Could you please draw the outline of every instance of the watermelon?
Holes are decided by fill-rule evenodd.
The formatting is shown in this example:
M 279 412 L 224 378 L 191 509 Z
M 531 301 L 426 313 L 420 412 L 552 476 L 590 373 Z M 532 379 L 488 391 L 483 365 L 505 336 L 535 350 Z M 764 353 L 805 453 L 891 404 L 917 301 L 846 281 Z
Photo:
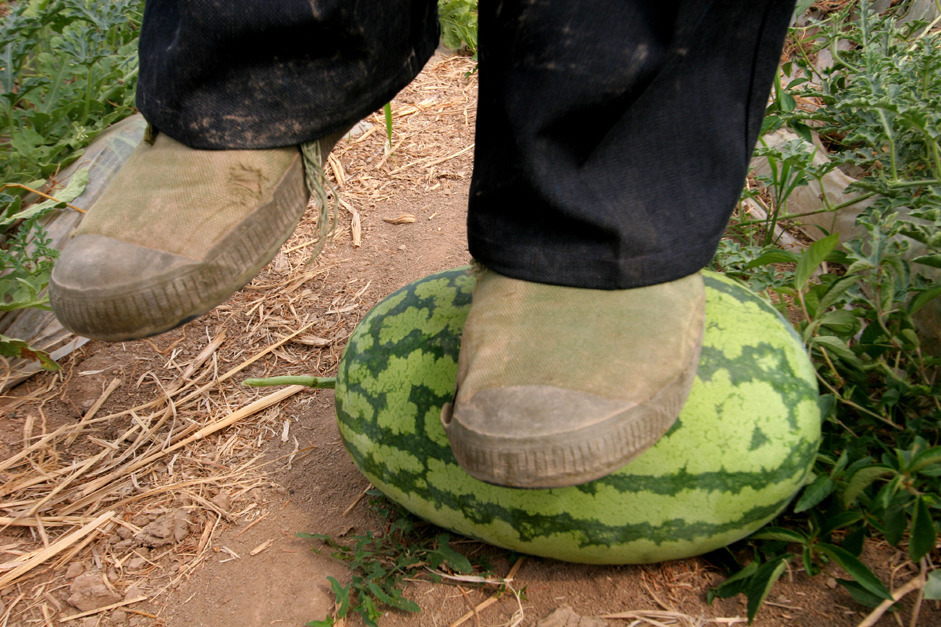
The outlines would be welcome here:
M 369 312 L 352 334 L 338 369 L 335 397 L 339 429 L 346 448 L 361 471 L 384 495 L 414 514 L 451 531 L 518 552 L 581 563 L 645 563 L 684 558 L 713 550 L 751 534 L 776 516 L 807 481 L 819 445 L 821 419 L 814 370 L 795 331 L 770 305 L 741 285 L 718 274 L 705 272 L 707 325 L 696 382 L 677 422 L 659 442 L 610 476 L 574 487 L 534 490 L 494 486 L 471 478 L 457 465 L 440 421 L 441 408 L 453 396 L 462 328 L 469 309 L 475 280 L 465 267 L 429 276 L 390 295 Z

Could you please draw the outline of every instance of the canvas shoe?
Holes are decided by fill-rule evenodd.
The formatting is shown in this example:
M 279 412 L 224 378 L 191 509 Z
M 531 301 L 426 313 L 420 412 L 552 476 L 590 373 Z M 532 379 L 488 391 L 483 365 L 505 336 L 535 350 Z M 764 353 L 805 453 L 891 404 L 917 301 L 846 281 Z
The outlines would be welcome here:
M 654 444 L 674 423 L 691 388 L 698 365 L 704 326 L 705 290 L 701 273 L 651 287 L 609 291 L 555 286 L 516 280 L 486 269 L 480 275 L 462 337 L 455 400 L 443 409 L 442 420 L 457 461 L 471 476 L 489 483 L 520 488 L 549 488 L 580 484 L 608 475 Z
M 307 159 L 322 162 L 343 132 L 299 147 L 258 150 L 199 150 L 190 148 L 161 133 L 142 141 L 123 168 L 115 176 L 104 193 L 89 210 L 54 265 L 49 288 L 52 309 L 63 326 L 76 333 L 91 338 L 112 341 L 134 339 L 161 333 L 187 322 L 217 306 L 256 275 L 271 260 L 295 228 L 308 203 L 303 152 Z

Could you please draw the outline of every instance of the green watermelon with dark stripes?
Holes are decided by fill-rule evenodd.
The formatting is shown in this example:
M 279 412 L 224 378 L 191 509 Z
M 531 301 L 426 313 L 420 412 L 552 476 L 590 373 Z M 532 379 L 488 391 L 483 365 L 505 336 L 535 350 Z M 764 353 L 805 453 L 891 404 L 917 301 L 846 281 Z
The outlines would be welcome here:
M 354 331 L 342 358 L 337 375 L 336 406 L 341 436 L 356 465 L 382 493 L 410 512 L 448 530 L 515 551 L 567 561 L 610 564 L 645 563 L 685 558 L 714 550 L 753 533 L 777 515 L 808 480 L 819 444 L 821 419 L 814 370 L 798 336 L 774 308 L 746 288 L 720 274 L 706 272 L 706 326 L 701 359 L 693 389 L 675 425 L 655 445 L 611 475 L 582 485 L 557 489 L 528 490 L 494 486 L 471 478 L 457 465 L 440 421 L 441 409 L 454 393 L 461 332 L 470 306 L 475 279 L 465 267 L 429 276 L 393 293 L 371 310 Z

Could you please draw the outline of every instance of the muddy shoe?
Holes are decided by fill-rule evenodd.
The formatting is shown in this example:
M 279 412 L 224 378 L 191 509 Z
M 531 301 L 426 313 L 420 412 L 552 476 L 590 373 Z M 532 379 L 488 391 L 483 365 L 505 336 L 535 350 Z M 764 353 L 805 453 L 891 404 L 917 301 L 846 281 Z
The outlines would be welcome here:
M 165 332 L 210 310 L 252 279 L 273 257 L 293 231 L 308 203 L 302 152 L 296 147 L 262 150 L 207 151 L 189 148 L 162 133 L 151 140 L 142 142 L 85 217 L 55 264 L 50 281 L 50 302 L 57 317 L 65 327 L 85 337 L 113 341 L 133 339 Z M 324 159 L 342 133 L 305 145 L 304 155 Z
M 480 276 L 462 338 L 455 401 L 443 409 L 442 420 L 458 463 L 472 476 L 486 482 L 519 488 L 548 488 L 580 484 L 610 474 L 656 442 L 675 421 L 691 387 L 698 364 L 704 325 L 705 288 L 700 273 L 666 284 L 628 290 L 593 290 L 529 283 L 486 271 Z

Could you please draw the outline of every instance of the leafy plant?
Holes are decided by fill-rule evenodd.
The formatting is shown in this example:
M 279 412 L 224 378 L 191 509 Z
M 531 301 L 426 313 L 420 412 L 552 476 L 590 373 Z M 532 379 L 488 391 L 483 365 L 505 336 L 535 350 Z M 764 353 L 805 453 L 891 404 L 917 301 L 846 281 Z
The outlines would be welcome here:
M 55 254 L 37 220 L 43 215 L 70 202 L 83 191 L 88 173 L 74 175 L 65 189 L 56 189 L 54 174 L 80 156 L 82 149 L 111 124 L 133 112 L 137 70 L 137 39 L 143 0 L 117 0 L 101 3 L 88 0 L 31 0 L 12 4 L 0 20 L 0 242 L 6 241 L 0 255 L 0 307 L 3 311 L 31 307 L 46 308 L 45 289 Z M 14 338 L 0 337 L 0 356 L 38 358 L 44 367 L 56 368 L 47 355 Z M 30 191 L 45 191 L 49 200 L 22 209 Z
M 16 4 L 0 25 L 0 129 L 2 162 L 0 180 L 6 183 L 29 183 L 49 176 L 78 156 L 80 150 L 109 125 L 133 112 L 137 70 L 137 39 L 143 4 L 141 0 L 118 0 L 102 3 L 79 0 L 33 0 Z
M 352 545 L 343 544 L 326 535 L 301 533 L 297 536 L 318 540 L 334 551 L 331 556 L 346 563 L 352 574 L 350 584 L 344 585 L 332 577 L 327 577 L 336 598 L 336 609 L 333 615 L 307 624 L 316 627 L 327 627 L 353 614 L 358 614 L 366 625 L 375 627 L 384 607 L 415 613 L 420 611 L 419 605 L 404 596 L 402 588 L 405 578 L 426 575 L 435 581 L 440 578 L 434 573 L 443 567 L 457 573 L 470 574 L 474 569 L 469 559 L 451 547 L 449 534 L 442 533 L 431 537 L 420 532 L 411 516 L 399 512 L 377 492 L 370 491 L 376 499 L 373 504 L 386 519 L 394 518 L 384 535 L 376 536 L 370 532 L 352 537 Z
M 765 122 L 766 131 L 789 125 L 803 138 L 775 150 L 761 145 L 756 153 L 771 161 L 771 175 L 761 180 L 774 204 L 767 221 L 737 220 L 731 227 L 713 265 L 771 295 L 782 310 L 786 307 L 810 351 L 822 389 L 825 419 L 815 478 L 804 489 L 791 511 L 744 543 L 752 559 L 744 566 L 734 558 L 730 569 L 739 571 L 710 593 L 710 598 L 744 593 L 748 598 L 748 618 L 752 621 L 769 589 L 798 552 L 805 573 L 815 576 L 828 562 L 838 564 L 850 577 L 838 580 L 858 602 L 874 607 L 888 598 L 888 590 L 859 558 L 865 538 L 876 538 L 907 549 L 909 558 L 924 569 L 937 541 L 941 488 L 941 387 L 937 379 L 941 358 L 924 352 L 912 318 L 941 294 L 933 269 L 941 266 L 941 151 L 941 36 L 918 25 L 898 26 L 890 16 L 875 15 L 866 2 L 854 3 L 809 27 L 834 52 L 835 65 L 823 70 L 813 67 L 807 49 L 797 46 L 804 76 L 777 90 Z M 796 188 L 827 173 L 813 165 L 810 130 L 819 131 L 832 164 L 852 170 L 860 179 L 850 188 L 873 203 L 856 217 L 857 234 L 841 244 L 836 233 L 826 236 L 799 253 L 770 246 L 774 225 L 800 218 L 786 211 L 787 196 Z M 821 211 L 842 211 L 850 205 L 832 206 L 824 196 Z M 835 45 L 838 40 L 852 42 L 849 50 Z M 795 29 L 791 36 L 799 41 L 804 33 Z M 937 581 L 938 572 L 931 572 L 927 581 Z M 735 549 L 718 559 L 740 555 Z M 799 108 L 797 101 L 818 105 Z
M 820 68 L 811 63 L 809 51 L 800 46 L 801 55 L 793 62 L 785 65 L 785 73 L 797 67 L 804 75 L 791 83 L 797 97 L 821 104 L 811 109 L 792 108 L 775 112 L 776 124 L 785 123 L 806 135 L 807 126 L 814 128 L 828 147 L 829 157 L 839 165 L 860 173 L 859 182 L 853 187 L 868 197 L 878 195 L 896 207 L 907 206 L 917 218 L 919 211 L 937 209 L 941 204 L 941 33 L 927 29 L 923 23 L 899 24 L 891 14 L 881 15 L 873 11 L 868 0 L 849 4 L 825 21 L 815 21 L 808 27 L 809 35 L 821 41 L 820 47 L 830 51 L 834 59 L 832 66 Z M 927 238 L 931 236 L 920 229 L 912 229 Z
M 478 39 L 477 0 L 439 0 L 438 5 L 439 20 L 441 25 L 442 37 L 442 43 L 449 48 L 456 50 L 466 49 L 476 58 L 478 45 Z

